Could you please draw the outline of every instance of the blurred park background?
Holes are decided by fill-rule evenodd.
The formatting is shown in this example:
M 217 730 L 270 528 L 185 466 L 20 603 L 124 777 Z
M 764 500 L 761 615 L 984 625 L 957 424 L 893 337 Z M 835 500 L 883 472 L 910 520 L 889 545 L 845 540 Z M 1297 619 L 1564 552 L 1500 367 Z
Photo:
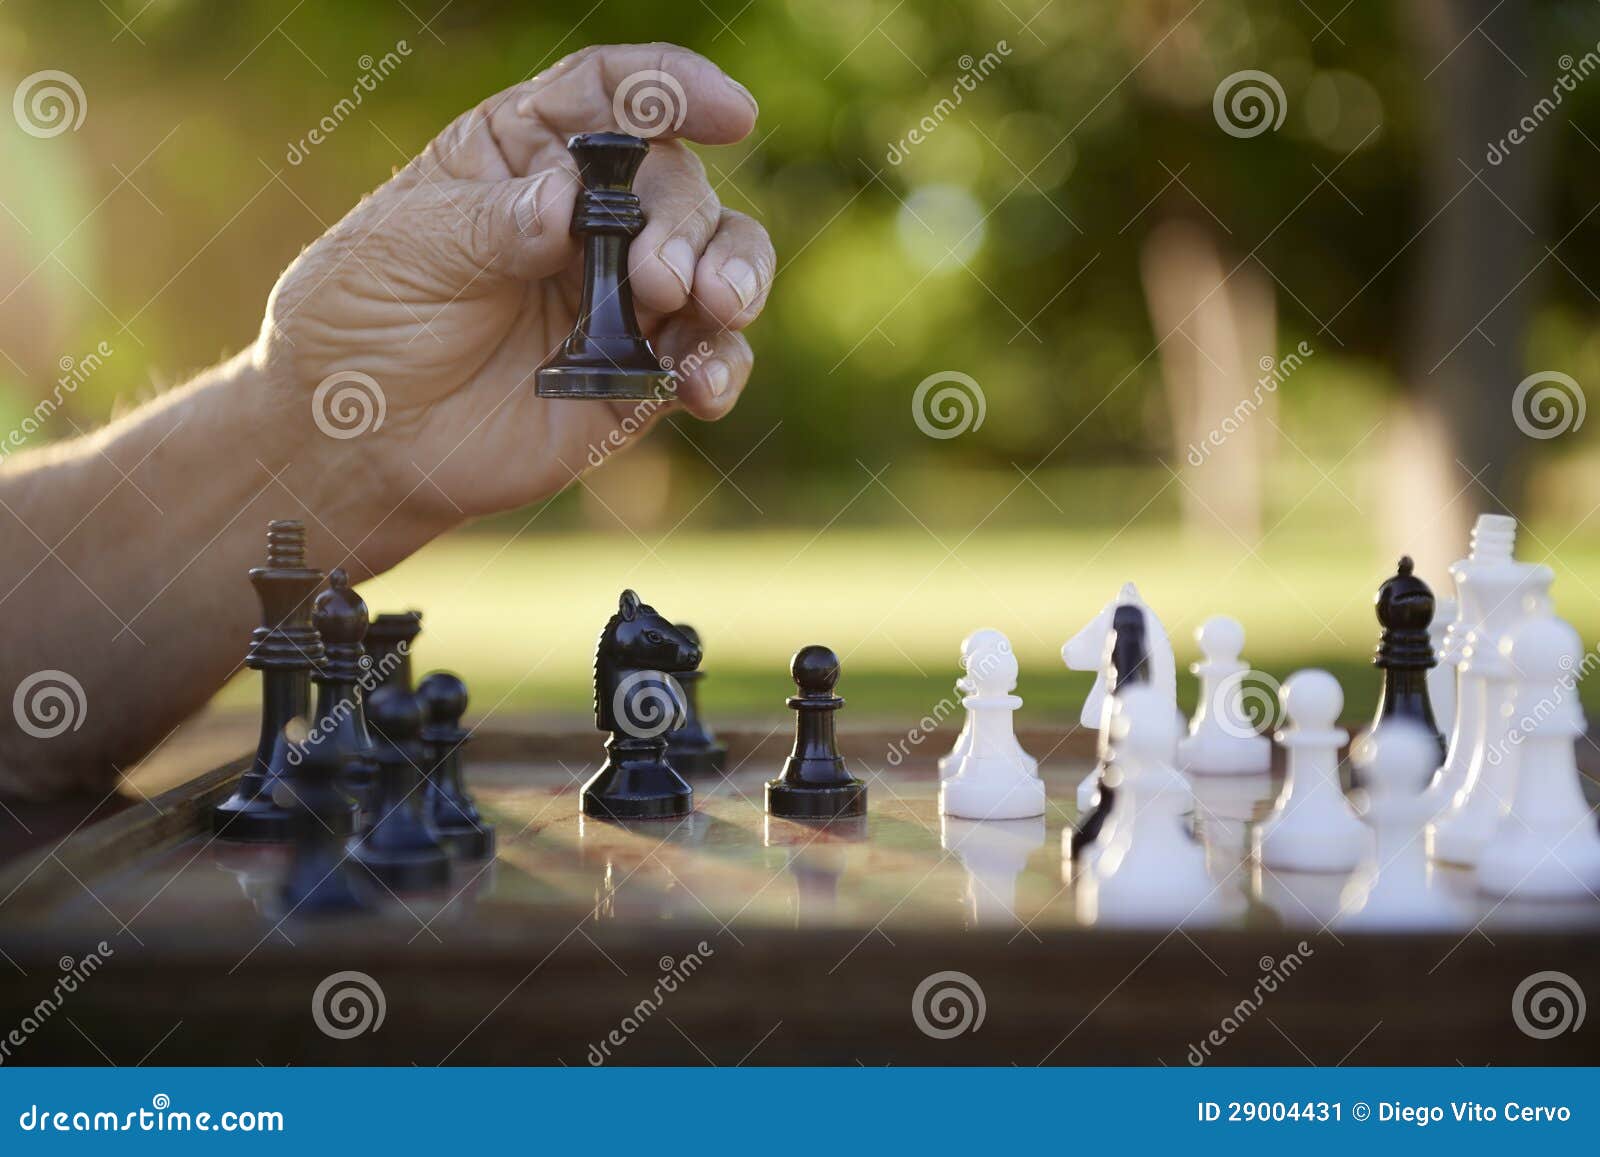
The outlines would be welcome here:
M 71 74 L 84 94 L 82 124 L 57 136 L 0 133 L 0 421 L 14 426 L 102 341 L 113 350 L 66 397 L 41 438 L 87 429 L 253 340 L 273 280 L 297 252 L 464 109 L 590 43 L 670 39 L 705 53 L 753 91 L 762 106 L 757 132 L 741 145 L 701 151 L 723 203 L 761 219 L 774 237 L 780 265 L 767 313 L 750 332 L 758 368 L 738 411 L 716 426 L 680 418 L 553 501 L 456 531 L 365 589 L 374 610 L 418 606 L 427 614 L 421 665 L 456 667 L 475 687 L 475 708 L 577 718 L 587 710 L 593 641 L 623 585 L 700 629 L 707 647 L 706 705 L 722 717 L 781 717 L 789 652 L 818 640 L 844 655 L 843 691 L 857 717 L 915 719 L 948 692 L 962 635 L 989 624 L 1014 639 L 1029 713 L 1068 722 L 1086 682 L 1061 668 L 1058 647 L 1130 578 L 1166 621 L 1184 663 L 1201 619 L 1224 611 L 1247 625 L 1248 659 L 1269 672 L 1326 664 L 1345 679 L 1353 717 L 1371 710 L 1372 594 L 1405 548 L 1441 595 L 1476 511 L 1509 511 L 1524 522 L 1521 556 L 1553 565 L 1559 607 L 1591 641 L 1600 631 L 1597 430 L 1582 422 L 1583 386 L 1600 380 L 1600 217 L 1600 9 L 1591 3 L 1269 0 L 501 0 L 10 0 L 0 12 L 0 64 L 13 84 L 47 68 Z M 238 679 L 223 702 L 249 704 L 254 683 Z

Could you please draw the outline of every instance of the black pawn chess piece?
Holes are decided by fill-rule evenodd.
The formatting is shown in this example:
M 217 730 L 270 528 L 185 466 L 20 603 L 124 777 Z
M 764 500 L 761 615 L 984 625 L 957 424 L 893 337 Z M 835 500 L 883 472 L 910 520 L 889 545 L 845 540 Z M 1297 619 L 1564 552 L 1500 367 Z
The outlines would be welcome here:
M 393 693 L 408 697 L 414 694 L 413 671 L 411 656 L 412 649 L 421 631 L 422 612 L 412 610 L 404 612 L 380 614 L 371 620 L 365 638 L 365 647 L 371 663 L 369 682 L 373 685 L 365 697 L 369 728 L 377 746 L 381 748 L 387 744 L 387 739 L 372 718 L 372 705 L 383 696 Z
M 1396 574 L 1382 583 L 1375 599 L 1376 614 L 1382 629 L 1373 664 L 1383 671 L 1381 695 L 1373 724 L 1373 730 L 1389 719 L 1405 719 L 1418 725 L 1435 738 L 1442 763 L 1446 753 L 1446 742 L 1435 722 L 1427 687 L 1427 672 L 1438 663 L 1428 631 L 1435 611 L 1435 597 L 1426 583 L 1414 574 L 1413 560 L 1408 556 L 1400 558 Z
M 682 673 L 677 677 L 684 694 L 686 710 L 683 725 L 667 733 L 666 758 L 676 771 L 687 777 L 720 773 L 725 765 L 726 750 L 703 721 L 699 711 L 699 686 L 705 674 L 701 669 Z M 698 649 L 701 645 L 697 632 L 687 624 L 679 623 L 676 629 Z
M 685 709 L 676 677 L 697 668 L 701 650 L 630 589 L 622 593 L 617 610 L 602 632 L 597 649 L 595 673 L 596 727 L 611 733 L 605 744 L 608 759 L 582 789 L 582 810 L 585 815 L 612 820 L 677 818 L 693 812 L 693 790 L 665 758 L 665 733 L 681 722 Z
M 1135 605 L 1119 605 L 1113 612 L 1112 628 L 1108 643 L 1105 689 L 1108 696 L 1134 683 L 1147 683 L 1151 675 L 1143 611 Z M 1102 758 L 1099 797 L 1095 807 L 1072 833 L 1070 852 L 1074 860 L 1097 839 L 1114 806 L 1116 793 L 1115 776 Z
M 822 820 L 866 815 L 867 785 L 849 774 L 838 751 L 835 716 L 845 701 L 833 693 L 840 674 L 838 656 L 826 646 L 808 645 L 796 653 L 791 662 L 791 675 L 800 694 L 790 697 L 786 704 L 797 712 L 795 744 L 780 776 L 766 784 L 766 809 L 770 816 L 789 819 Z
M 455 857 L 473 860 L 486 859 L 494 854 L 495 838 L 493 825 L 484 820 L 464 784 L 461 750 L 471 733 L 460 725 L 468 703 L 468 688 L 458 676 L 448 672 L 435 672 L 422 679 L 416 695 L 423 711 L 420 737 L 428 767 L 425 813 L 441 844 Z
M 306 535 L 302 522 L 276 519 L 268 525 L 266 564 L 248 572 L 262 606 L 262 624 L 253 631 L 245 664 L 262 672 L 263 706 L 260 736 L 252 766 L 244 772 L 234 793 L 212 811 L 213 829 L 219 840 L 284 843 L 292 839 L 292 806 L 298 772 L 298 749 L 290 734 L 291 724 L 309 715 L 310 672 L 325 659 L 322 643 L 310 620 L 311 600 L 324 578 L 321 572 L 306 567 Z M 346 836 L 355 828 L 354 801 L 346 818 L 331 817 L 330 822 Z
M 674 382 L 643 335 L 638 322 L 628 277 L 629 246 L 646 224 L 639 197 L 631 191 L 633 179 L 650 146 L 644 139 L 617 132 L 597 132 L 572 136 L 567 145 L 578 165 L 582 186 L 572 216 L 571 233 L 583 239 L 583 283 L 577 323 L 571 334 L 536 372 L 536 395 L 549 398 L 638 399 L 669 396 Z
M 293 857 L 281 893 L 287 916 L 319 916 L 372 908 L 374 902 L 351 862 L 348 844 L 348 821 L 354 810 L 354 800 L 342 789 L 343 760 L 330 736 L 315 736 L 297 750 L 300 756 L 293 797 L 287 801 L 290 808 Z
M 369 677 L 370 663 L 362 643 L 368 629 L 367 605 L 350 586 L 346 572 L 340 567 L 330 573 L 327 588 L 315 599 L 311 620 L 322 641 L 326 655 L 311 677 L 317 691 L 314 717 L 319 734 L 327 734 L 344 761 L 345 786 L 369 815 L 376 788 L 377 764 L 373 754 L 375 746 L 366 723 L 363 684 Z
M 397 892 L 429 890 L 447 885 L 450 875 L 449 856 L 426 818 L 427 789 L 424 780 L 425 759 L 418 740 L 423 718 L 421 701 L 414 695 L 390 694 L 374 700 L 370 707 L 372 721 L 382 726 L 392 742 L 377 750 L 378 782 L 373 824 L 352 847 L 352 859 L 390 890 Z

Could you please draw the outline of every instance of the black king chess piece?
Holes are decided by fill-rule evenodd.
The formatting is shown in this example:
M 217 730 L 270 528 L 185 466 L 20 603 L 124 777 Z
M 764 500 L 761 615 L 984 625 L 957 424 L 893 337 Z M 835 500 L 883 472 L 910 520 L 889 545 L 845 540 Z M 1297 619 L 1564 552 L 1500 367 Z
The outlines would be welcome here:
M 1107 696 L 1136 683 L 1148 683 L 1151 675 L 1144 613 L 1137 605 L 1125 604 L 1114 608 L 1111 630 L 1106 642 L 1105 689 Z M 1100 788 L 1096 806 L 1080 823 L 1071 836 L 1070 853 L 1074 860 L 1097 839 L 1114 805 L 1118 775 L 1110 761 L 1109 738 L 1101 733 L 1099 754 Z
M 464 783 L 460 751 L 471 733 L 460 725 L 468 703 L 468 691 L 464 682 L 453 673 L 440 671 L 426 676 L 418 686 L 417 697 L 422 709 L 421 741 L 428 768 L 424 811 L 439 840 L 451 855 L 464 859 L 478 860 L 492 857 L 495 848 L 494 827 L 482 818 Z
M 787 699 L 787 705 L 796 711 L 796 740 L 780 776 L 766 784 L 766 809 L 769 815 L 785 819 L 822 820 L 866 815 L 868 786 L 848 773 L 837 747 L 835 716 L 845 701 L 833 693 L 840 674 L 838 656 L 826 646 L 808 645 L 792 656 L 791 675 L 799 693 Z
M 1413 560 L 1408 556 L 1400 558 L 1396 574 L 1381 584 L 1374 605 L 1382 630 L 1373 662 L 1383 672 L 1381 693 L 1373 724 L 1374 729 L 1390 718 L 1401 718 L 1414 722 L 1433 735 L 1439 747 L 1441 761 L 1445 758 L 1446 742 L 1435 722 L 1427 689 L 1426 672 L 1438 663 L 1428 631 L 1435 611 L 1435 597 L 1425 582 L 1414 574 Z
M 328 576 L 328 587 L 314 601 L 311 620 L 324 645 L 325 657 L 311 676 L 317 690 L 314 716 L 318 732 L 328 735 L 344 761 L 345 786 L 369 815 L 376 788 L 377 764 L 373 754 L 375 746 L 367 727 L 362 685 L 371 666 L 362 643 L 368 630 L 368 610 L 362 598 L 350 587 L 347 573 L 339 567 Z
M 446 886 L 450 876 L 449 857 L 426 818 L 425 758 L 417 739 L 422 725 L 422 705 L 416 695 L 393 693 L 374 699 L 370 706 L 372 723 L 382 726 L 391 741 L 377 750 L 378 782 L 373 824 L 352 847 L 352 859 L 394 893 L 425 890 Z
M 585 815 L 616 820 L 676 818 L 693 812 L 693 790 L 665 758 L 665 733 L 683 721 L 684 705 L 676 677 L 696 669 L 701 657 L 699 648 L 631 590 L 624 591 L 598 642 L 595 671 L 595 705 L 597 729 L 611 733 L 605 744 L 608 759 L 582 789 L 582 810 Z
M 543 398 L 638 399 L 670 396 L 673 380 L 643 335 L 638 322 L 628 277 L 629 246 L 646 224 L 639 197 L 632 192 L 632 182 L 650 146 L 641 138 L 617 132 L 594 132 L 571 137 L 567 146 L 577 162 L 582 185 L 573 212 L 571 232 L 583 240 L 583 281 L 577 322 L 574 330 L 536 372 L 536 393 Z
M 290 724 L 309 715 L 310 673 L 325 659 L 322 643 L 310 620 L 311 600 L 324 579 L 321 572 L 306 567 L 306 534 L 302 522 L 276 519 L 268 525 L 266 564 L 248 572 L 262 606 L 262 624 L 253 631 L 245 664 L 262 672 L 263 709 L 258 747 L 251 765 L 242 775 L 234 793 L 212 811 L 213 830 L 220 840 L 281 843 L 291 839 L 299 753 L 290 734 Z M 356 822 L 353 802 L 346 817 L 329 820 L 343 836 L 352 833 Z
M 352 862 L 348 845 L 348 824 L 356 803 L 341 787 L 344 761 L 332 735 L 314 734 L 298 750 L 300 757 L 290 807 L 293 856 L 281 893 L 287 917 L 312 917 L 372 908 L 374 900 Z
M 679 674 L 678 681 L 683 691 L 686 709 L 683 725 L 667 733 L 666 759 L 681 775 L 692 777 L 722 772 L 727 748 L 718 741 L 701 717 L 699 707 L 699 686 L 705 674 L 701 669 Z M 694 647 L 701 648 L 701 642 L 697 633 L 689 624 L 679 623 L 676 628 Z
M 369 728 L 377 747 L 382 748 L 389 743 L 375 719 L 372 708 L 378 699 L 392 693 L 409 697 L 414 694 L 413 673 L 411 651 L 422 629 L 420 611 L 410 610 L 405 612 L 380 614 L 372 619 L 365 636 L 365 647 L 371 663 L 369 682 L 373 682 L 371 691 L 365 696 Z

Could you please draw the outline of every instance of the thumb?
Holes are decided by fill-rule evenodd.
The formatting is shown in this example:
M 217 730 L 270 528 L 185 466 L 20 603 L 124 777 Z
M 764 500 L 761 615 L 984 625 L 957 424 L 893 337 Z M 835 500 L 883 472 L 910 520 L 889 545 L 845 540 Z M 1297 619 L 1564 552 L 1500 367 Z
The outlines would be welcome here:
M 390 234 L 396 249 L 409 253 L 460 292 L 475 283 L 540 279 L 562 271 L 578 252 L 569 228 L 579 180 L 572 171 L 558 166 L 526 177 L 490 181 L 426 180 L 400 191 L 400 203 L 373 231 Z

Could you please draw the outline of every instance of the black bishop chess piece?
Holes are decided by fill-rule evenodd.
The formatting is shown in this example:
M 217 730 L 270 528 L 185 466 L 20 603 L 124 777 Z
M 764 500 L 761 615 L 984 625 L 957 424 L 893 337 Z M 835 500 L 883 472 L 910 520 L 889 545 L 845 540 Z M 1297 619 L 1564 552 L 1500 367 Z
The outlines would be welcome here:
M 483 819 L 464 782 L 461 752 L 471 733 L 460 724 L 468 704 L 468 691 L 464 682 L 452 672 L 435 672 L 425 677 L 418 686 L 417 697 L 422 709 L 421 743 L 428 770 L 424 811 L 441 844 L 453 857 L 477 861 L 493 856 L 495 847 L 494 826 Z
M 381 725 L 391 742 L 377 750 L 378 775 L 373 824 L 352 847 L 351 858 L 391 891 L 398 892 L 423 891 L 446 886 L 450 877 L 450 859 L 426 816 L 425 758 L 418 739 L 423 720 L 422 704 L 416 695 L 394 693 L 374 699 L 370 706 L 372 723 Z
M 563 343 L 536 371 L 536 395 L 546 398 L 642 399 L 671 396 L 674 378 L 650 347 L 639 326 L 628 277 L 629 247 L 646 223 L 639 197 L 631 191 L 633 180 L 650 147 L 645 139 L 617 132 L 596 132 L 572 136 L 567 145 L 577 163 L 582 186 L 573 211 L 571 232 L 583 240 L 583 280 L 576 327 Z
M 1374 730 L 1389 719 L 1405 719 L 1418 725 L 1436 739 L 1442 763 L 1446 753 L 1446 742 L 1435 722 L 1427 687 L 1427 672 L 1438 663 L 1428 631 L 1435 612 L 1435 597 L 1425 581 L 1414 574 L 1414 561 L 1408 555 L 1400 558 L 1396 574 L 1385 580 L 1378 590 L 1374 607 L 1382 629 L 1373 662 L 1383 672 L 1381 693 L 1373 724 Z
M 305 525 L 295 520 L 274 520 L 268 526 L 266 564 L 252 569 L 249 576 L 262 605 L 262 624 L 253 631 L 245 664 L 262 672 L 263 705 L 260 736 L 252 765 L 244 772 L 234 793 L 212 811 L 213 831 L 222 840 L 262 843 L 283 843 L 292 839 L 292 807 L 297 790 L 299 751 L 290 733 L 297 720 L 303 726 L 310 709 L 310 674 L 325 658 L 322 643 L 310 620 L 312 598 L 324 580 L 321 572 L 307 567 Z M 352 800 L 347 816 L 329 816 L 329 823 L 345 836 L 354 830 L 357 812 Z
M 702 669 L 681 673 L 677 678 L 685 698 L 685 716 L 683 725 L 666 733 L 666 759 L 681 775 L 692 777 L 720 773 L 724 767 L 727 749 L 716 738 L 701 716 L 699 706 L 699 686 L 705 675 Z M 701 642 L 697 632 L 687 624 L 679 623 L 676 628 L 694 647 L 701 648 Z
M 790 673 L 799 693 L 787 699 L 787 705 L 796 711 L 796 739 L 781 775 L 766 784 L 766 812 L 773 817 L 801 820 L 829 820 L 866 815 L 868 785 L 850 775 L 838 750 L 835 715 L 846 702 L 834 693 L 840 672 L 839 658 L 829 647 L 810 644 L 793 655 Z
M 289 801 L 292 860 L 281 892 L 286 917 L 314 917 L 362 910 L 374 907 L 374 899 L 349 857 L 348 824 L 356 803 L 342 788 L 343 760 L 331 735 L 314 735 L 301 747 L 293 798 Z
M 1150 667 L 1146 628 L 1142 609 L 1136 605 L 1123 604 L 1113 610 L 1112 627 L 1107 640 L 1107 655 L 1105 663 L 1105 687 L 1107 696 L 1136 683 L 1149 683 Z M 1074 861 L 1097 839 L 1115 804 L 1117 774 L 1109 760 L 1109 738 L 1102 734 L 1099 756 L 1100 785 L 1097 805 L 1080 823 L 1071 836 L 1070 853 Z
M 597 649 L 595 671 L 595 705 L 597 729 L 611 733 L 605 744 L 608 759 L 582 789 L 582 811 L 586 816 L 615 820 L 677 818 L 693 813 L 693 790 L 665 757 L 665 733 L 681 723 L 685 710 L 678 676 L 696 669 L 701 657 L 699 648 L 629 589 L 619 597 L 618 610 L 602 630 Z
M 381 748 L 388 743 L 379 726 L 373 721 L 371 707 L 379 698 L 392 693 L 410 697 L 415 693 L 411 652 L 422 629 L 422 612 L 414 610 L 396 613 L 382 613 L 371 620 L 365 638 L 365 646 L 371 665 L 368 679 L 371 689 L 366 695 L 369 728 L 377 746 Z
M 376 787 L 377 765 L 374 755 L 375 746 L 366 723 L 363 683 L 368 680 L 370 665 L 363 643 L 369 625 L 367 605 L 351 587 L 343 567 L 329 573 L 328 586 L 314 601 L 311 620 L 324 645 L 325 657 L 311 676 L 316 689 L 314 716 L 317 732 L 328 735 L 344 761 L 345 785 L 366 814 L 370 814 Z

